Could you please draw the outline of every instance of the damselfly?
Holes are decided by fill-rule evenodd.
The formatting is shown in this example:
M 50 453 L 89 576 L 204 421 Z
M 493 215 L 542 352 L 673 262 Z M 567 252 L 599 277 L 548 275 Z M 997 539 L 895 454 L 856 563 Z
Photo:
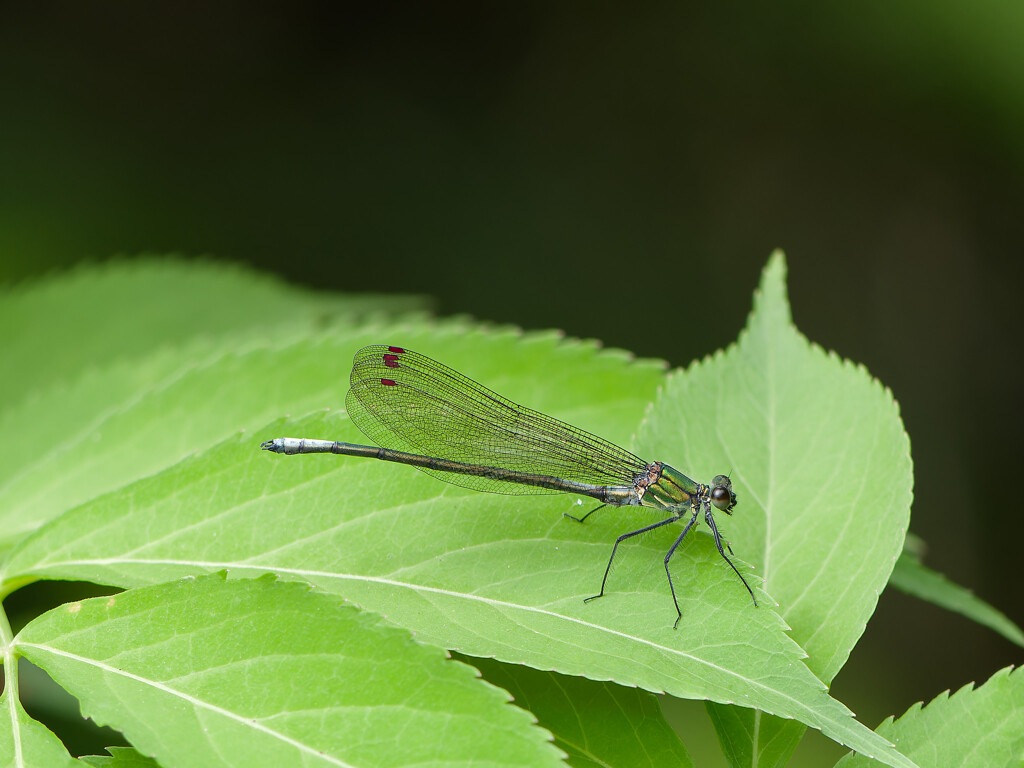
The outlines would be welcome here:
M 328 453 L 372 458 L 411 465 L 449 483 L 480 491 L 507 494 L 571 493 L 593 498 L 602 503 L 581 518 L 565 515 L 580 522 L 603 506 L 645 506 L 671 514 L 669 518 L 617 537 L 598 594 L 584 599 L 589 601 L 603 596 L 617 548 L 623 541 L 677 521 L 686 523 L 663 560 L 677 615 L 675 627 L 682 616 L 669 566 L 670 559 L 702 513 L 720 554 L 744 584 L 756 607 L 756 599 L 747 581 L 726 554 L 713 514 L 716 509 L 730 515 L 737 501 L 729 476 L 717 475 L 709 485 L 695 482 L 667 464 L 645 461 L 610 442 L 554 418 L 516 404 L 438 362 L 407 349 L 393 346 L 366 346 L 355 354 L 346 406 L 351 420 L 378 447 L 307 438 L 278 438 L 261 443 L 263 449 L 283 454 Z

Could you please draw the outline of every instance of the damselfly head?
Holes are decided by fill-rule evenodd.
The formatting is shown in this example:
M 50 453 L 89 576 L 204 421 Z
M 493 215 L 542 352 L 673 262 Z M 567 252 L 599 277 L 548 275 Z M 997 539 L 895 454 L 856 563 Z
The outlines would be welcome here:
M 723 475 L 718 475 L 713 478 L 711 486 L 710 497 L 711 503 L 718 509 L 730 515 L 733 508 L 737 502 L 736 494 L 733 492 L 730 477 Z

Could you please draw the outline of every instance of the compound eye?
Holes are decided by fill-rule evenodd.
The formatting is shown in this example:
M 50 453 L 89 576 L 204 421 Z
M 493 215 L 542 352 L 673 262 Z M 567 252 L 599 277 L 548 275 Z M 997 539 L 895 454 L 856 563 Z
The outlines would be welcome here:
M 720 510 L 725 512 L 729 512 L 731 508 L 735 503 L 735 498 L 731 492 L 726 488 L 722 486 L 716 486 L 711 490 L 710 499 L 713 505 Z

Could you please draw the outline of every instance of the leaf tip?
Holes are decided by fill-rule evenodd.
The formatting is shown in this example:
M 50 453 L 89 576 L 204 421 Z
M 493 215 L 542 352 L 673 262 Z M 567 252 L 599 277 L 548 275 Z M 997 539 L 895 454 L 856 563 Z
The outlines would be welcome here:
M 761 322 L 767 322 L 770 327 L 792 326 L 791 312 L 788 298 L 787 279 L 788 270 L 784 254 L 781 250 L 776 250 L 771 255 L 762 272 L 760 282 L 754 292 L 753 306 L 746 325 L 745 332 L 756 327 Z

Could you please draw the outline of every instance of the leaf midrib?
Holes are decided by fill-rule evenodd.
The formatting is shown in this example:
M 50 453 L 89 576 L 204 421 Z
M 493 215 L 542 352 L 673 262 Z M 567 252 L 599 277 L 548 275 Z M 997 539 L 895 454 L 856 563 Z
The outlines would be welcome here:
M 98 669 L 107 674 L 118 676 L 155 689 L 189 703 L 193 706 L 209 711 L 272 737 L 314 757 L 325 760 L 341 768 L 356 768 L 356 766 L 334 758 L 320 750 L 259 723 L 252 718 L 243 716 L 183 692 L 177 689 L 154 680 L 140 676 L 98 661 L 57 649 L 51 646 L 25 642 L 17 642 L 21 648 L 33 648 L 43 653 L 57 656 Z

